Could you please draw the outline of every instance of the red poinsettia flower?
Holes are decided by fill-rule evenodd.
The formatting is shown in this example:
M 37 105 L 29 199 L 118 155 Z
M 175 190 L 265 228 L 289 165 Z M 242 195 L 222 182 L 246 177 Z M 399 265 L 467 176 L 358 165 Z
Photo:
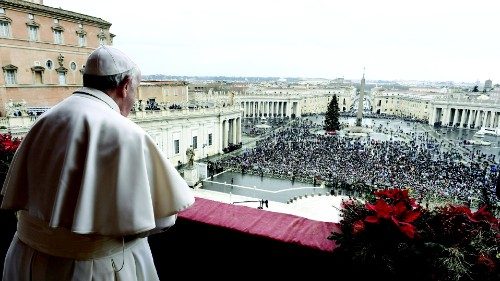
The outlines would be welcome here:
M 411 223 L 415 221 L 420 215 L 420 211 L 409 210 L 405 202 L 399 202 L 395 205 L 391 205 L 386 202 L 382 199 L 378 199 L 375 205 L 368 203 L 365 204 L 366 208 L 371 211 L 375 212 L 375 215 L 366 216 L 364 221 L 368 223 L 378 223 L 382 220 L 388 220 L 393 221 L 394 225 L 398 227 L 400 231 L 410 238 L 414 238 L 415 234 L 415 227 Z
M 479 253 L 477 260 L 477 264 L 482 265 L 483 265 L 491 272 L 495 269 L 496 265 L 495 261 L 488 255 L 483 253 L 481 253 L 480 255 Z
M 467 215 L 465 216 L 470 217 L 472 216 L 472 212 L 471 211 L 468 207 L 464 206 L 461 206 L 451 205 L 446 207 L 442 210 L 446 213 L 451 215 L 462 214 Z
M 407 189 L 402 189 L 392 188 L 394 189 L 389 189 L 379 190 L 374 193 L 377 197 L 385 200 L 389 202 L 390 203 L 395 204 L 399 202 L 403 202 L 409 206 L 413 207 L 417 207 L 418 206 L 415 199 L 409 197 L 409 190 Z
M 464 206 L 457 206 L 451 205 L 443 208 L 442 209 L 443 212 L 451 216 L 456 215 L 463 215 L 467 217 L 470 221 L 476 223 L 480 221 L 486 221 L 490 223 L 493 227 L 498 228 L 499 226 L 499 220 L 493 216 L 490 212 L 486 210 L 486 206 L 482 207 L 473 213 L 468 207 Z
M 7 133 L 8 134 L 0 134 L 0 151 L 9 153 L 13 153 L 16 151 L 20 144 L 21 140 L 17 138 L 12 138 L 11 134 Z
M 486 205 L 482 207 L 474 213 L 470 215 L 469 216 L 470 220 L 474 222 L 476 222 L 481 221 L 481 220 L 490 222 L 493 225 L 497 227 L 499 222 L 490 212 L 486 210 L 487 206 Z
M 365 219 L 366 222 L 374 223 L 378 223 L 380 218 L 383 219 L 389 219 L 392 212 L 392 208 L 388 203 L 381 199 L 378 199 L 375 205 L 369 204 L 371 203 L 366 203 L 365 205 L 368 210 L 373 211 L 375 212 L 375 216 L 367 216 Z
M 411 223 L 415 221 L 420 215 L 421 214 L 419 211 L 403 210 L 405 211 L 401 212 L 399 216 L 392 216 L 392 220 L 395 225 L 398 226 L 399 230 L 403 233 L 410 238 L 414 238 L 415 234 L 415 228 Z
M 400 222 L 398 226 L 400 231 L 408 237 L 412 239 L 414 238 L 415 234 L 415 230 L 416 228 L 412 224 L 403 222 Z
M 359 221 L 354 222 L 353 226 L 353 230 L 352 231 L 354 235 L 361 233 L 365 228 L 365 225 L 363 221 L 361 220 L 357 220 Z

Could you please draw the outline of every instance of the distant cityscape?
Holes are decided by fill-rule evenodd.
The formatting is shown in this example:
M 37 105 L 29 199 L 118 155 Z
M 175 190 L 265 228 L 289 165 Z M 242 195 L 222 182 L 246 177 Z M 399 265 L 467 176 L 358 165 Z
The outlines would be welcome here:
M 246 77 L 240 76 L 190 76 L 176 75 L 154 74 L 152 75 L 143 75 L 143 81 L 185 81 L 191 83 L 216 82 L 229 83 L 244 83 L 253 84 L 279 82 L 289 84 L 331 85 L 340 84 L 346 84 L 355 86 L 359 89 L 360 83 L 360 78 L 354 79 L 334 78 L 336 79 L 316 78 L 288 77 L 260 77 L 250 76 Z M 478 85 L 478 90 L 482 91 L 485 87 L 490 88 L 500 88 L 500 83 L 493 84 L 491 80 L 471 82 L 437 81 L 413 80 L 366 80 L 366 87 L 368 90 L 377 86 L 381 86 L 387 89 L 398 90 L 407 90 L 414 87 L 426 88 L 459 88 L 465 91 L 469 90 L 472 91 Z M 489 82 L 492 86 L 487 86 Z

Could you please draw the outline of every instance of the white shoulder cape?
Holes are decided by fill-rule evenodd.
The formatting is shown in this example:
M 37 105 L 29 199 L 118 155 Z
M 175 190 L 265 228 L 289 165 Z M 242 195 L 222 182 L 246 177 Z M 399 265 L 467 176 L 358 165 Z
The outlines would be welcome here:
M 74 94 L 42 115 L 23 140 L 13 160 L 2 190 L 3 197 L 2 209 L 28 210 L 29 214 L 44 220 L 52 227 L 63 227 L 81 234 L 94 234 L 120 236 L 139 233 L 156 228 L 155 220 L 173 215 L 188 207 L 194 203 L 194 197 L 190 188 L 147 133 L 137 125 L 117 112 L 117 104 L 104 93 L 83 87 L 85 92 Z

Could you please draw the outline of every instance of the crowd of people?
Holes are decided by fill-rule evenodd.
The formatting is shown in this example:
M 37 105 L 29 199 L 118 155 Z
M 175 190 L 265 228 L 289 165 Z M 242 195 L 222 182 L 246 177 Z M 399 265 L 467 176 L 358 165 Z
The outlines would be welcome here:
M 406 134 L 406 140 L 379 140 L 368 137 L 364 138 L 355 138 L 317 134 L 321 126 L 307 120 L 297 120 L 271 133 L 265 138 L 257 142 L 255 148 L 249 149 L 238 155 L 216 161 L 216 166 L 254 174 L 267 175 L 294 180 L 307 179 L 311 181 L 319 180 L 334 188 L 342 187 L 352 189 L 358 187 L 373 189 L 386 187 L 409 188 L 414 192 L 416 198 L 422 201 L 437 200 L 452 200 L 456 202 L 469 203 L 486 198 L 494 199 L 495 185 L 497 177 L 493 156 L 483 154 L 478 150 L 466 155 L 442 140 L 437 139 L 424 132 Z

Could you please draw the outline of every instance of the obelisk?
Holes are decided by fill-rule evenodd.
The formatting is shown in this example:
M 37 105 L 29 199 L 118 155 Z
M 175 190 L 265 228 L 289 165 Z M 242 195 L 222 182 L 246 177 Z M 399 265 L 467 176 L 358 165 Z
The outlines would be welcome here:
M 356 122 L 355 126 L 360 127 L 362 126 L 362 121 L 364 105 L 363 106 L 364 100 L 364 96 L 365 80 L 364 73 L 363 71 L 363 76 L 361 82 L 361 86 L 359 98 L 358 103 L 358 109 L 357 113 Z

